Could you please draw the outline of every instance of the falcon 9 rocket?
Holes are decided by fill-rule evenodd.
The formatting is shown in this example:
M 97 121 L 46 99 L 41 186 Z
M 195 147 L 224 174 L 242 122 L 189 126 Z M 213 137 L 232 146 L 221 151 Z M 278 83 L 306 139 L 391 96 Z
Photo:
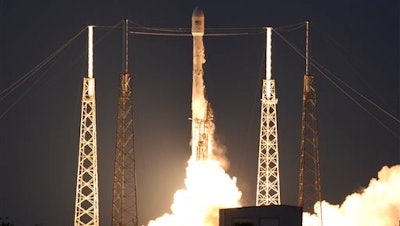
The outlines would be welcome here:
M 204 29 L 204 13 L 200 8 L 196 7 L 193 12 L 192 17 L 193 54 L 193 73 L 192 96 L 192 138 L 191 143 L 192 151 L 192 155 L 191 159 L 195 158 L 196 161 L 202 161 L 207 159 L 211 156 L 212 146 L 212 138 L 209 130 L 213 127 L 212 119 L 213 121 L 213 114 L 208 102 L 205 97 L 205 89 L 203 77 L 203 65 L 205 62 L 205 58 L 203 41 Z

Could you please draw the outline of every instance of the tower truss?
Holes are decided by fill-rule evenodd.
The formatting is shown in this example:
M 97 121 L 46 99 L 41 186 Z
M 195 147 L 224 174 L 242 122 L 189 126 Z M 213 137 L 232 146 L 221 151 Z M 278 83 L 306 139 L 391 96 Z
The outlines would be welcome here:
M 306 25 L 306 73 L 304 76 L 303 92 L 302 113 L 301 145 L 300 148 L 300 173 L 299 182 L 298 205 L 303 207 L 303 211 L 306 212 L 314 213 L 314 205 L 317 201 L 321 201 L 321 188 L 320 181 L 319 158 L 318 130 L 317 127 L 317 95 L 315 77 L 311 75 L 309 71 L 310 67 L 309 58 L 310 60 L 309 36 L 310 38 L 309 29 L 309 23 L 307 20 Z
M 258 166 L 257 189 L 256 206 L 267 205 L 280 205 L 280 193 L 279 170 L 278 134 L 277 131 L 277 119 L 276 106 L 278 101 L 275 95 L 275 81 L 271 77 L 271 44 L 272 28 L 267 28 L 266 60 L 266 78 L 263 82 L 262 97 L 260 132 Z
M 124 65 L 123 72 L 120 77 L 120 92 L 118 108 L 115 155 L 114 176 L 113 196 L 112 205 L 112 226 L 138 226 L 137 203 L 136 180 L 135 164 L 134 141 L 133 114 L 133 98 L 132 89 L 130 84 L 131 80 L 131 76 L 128 70 L 128 20 L 124 20 Z
M 93 26 L 89 26 L 88 29 L 89 38 L 88 45 L 88 77 L 83 79 L 82 104 L 81 112 L 80 133 L 79 152 L 76 191 L 75 213 L 74 226 L 99 226 L 98 186 L 97 161 L 97 146 L 96 123 L 95 81 L 93 74 L 92 65 L 93 57 L 92 45 L 93 41 Z

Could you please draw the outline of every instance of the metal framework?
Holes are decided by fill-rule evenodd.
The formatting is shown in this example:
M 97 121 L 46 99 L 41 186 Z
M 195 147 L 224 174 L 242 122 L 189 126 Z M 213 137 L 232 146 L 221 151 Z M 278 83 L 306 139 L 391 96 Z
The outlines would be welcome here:
M 267 205 L 280 205 L 279 158 L 278 145 L 277 120 L 276 105 L 278 101 L 275 95 L 275 81 L 271 77 L 271 28 L 267 28 L 266 62 L 266 79 L 263 81 L 262 98 L 260 131 L 258 169 L 257 188 L 256 206 Z
M 197 140 L 198 141 L 193 144 L 193 146 L 196 150 L 196 160 L 199 161 L 204 161 L 208 159 L 212 148 L 211 141 L 210 143 L 211 138 L 209 135 L 211 127 L 213 123 L 213 113 L 209 103 L 207 105 L 207 112 L 206 117 L 204 120 L 198 119 L 194 119 L 192 124 L 193 135 L 192 133 L 193 140 Z
M 124 58 L 124 71 L 121 75 L 117 122 L 115 158 L 114 173 L 113 199 L 112 202 L 112 226 L 138 226 L 137 202 L 136 179 L 135 163 L 134 142 L 133 113 L 133 105 L 132 90 L 130 85 L 131 77 L 128 71 L 128 21 L 124 19 L 124 45 L 125 49 Z
M 98 185 L 97 162 L 97 146 L 96 123 L 95 83 L 92 70 L 92 42 L 93 26 L 88 26 L 89 40 L 88 77 L 83 79 L 82 105 L 81 112 L 80 132 L 79 153 L 76 192 L 75 213 L 74 226 L 99 226 Z
M 298 205 L 303 207 L 303 211 L 306 212 L 314 213 L 314 205 L 317 201 L 321 201 L 320 171 L 319 168 L 319 149 L 318 140 L 317 117 L 317 94 L 316 90 L 315 77 L 309 74 L 310 65 L 309 60 L 310 51 L 309 44 L 309 22 L 307 22 L 306 45 L 306 73 L 304 76 L 302 111 L 302 126 L 301 135 L 300 158 L 300 173 L 299 182 Z

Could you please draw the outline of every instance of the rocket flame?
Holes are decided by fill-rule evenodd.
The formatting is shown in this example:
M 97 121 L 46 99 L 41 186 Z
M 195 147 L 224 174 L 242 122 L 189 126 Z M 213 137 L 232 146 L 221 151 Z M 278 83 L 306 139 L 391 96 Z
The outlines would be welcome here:
M 345 201 L 340 205 L 332 205 L 325 201 L 322 202 L 322 210 L 323 226 L 332 226 L 336 225 L 347 226 L 361 225 L 366 226 L 394 226 L 399 225 L 400 221 L 400 165 L 389 167 L 385 166 L 378 172 L 378 179 L 374 178 L 370 180 L 369 186 L 360 193 L 354 193 L 346 197 Z M 320 216 L 316 215 L 311 215 L 308 213 L 303 213 L 303 226 L 319 226 L 319 220 Z M 316 210 L 321 206 L 317 202 L 314 206 L 316 214 L 320 212 Z
M 157 219 L 149 222 L 148 226 L 217 226 L 219 219 L 219 209 L 221 208 L 236 207 L 240 205 L 238 201 L 241 197 L 241 193 L 236 186 L 236 178 L 232 178 L 227 174 L 225 172 L 218 161 L 212 160 L 208 160 L 204 161 L 189 161 L 189 164 L 186 170 L 185 189 L 177 190 L 174 196 L 174 202 L 171 207 L 172 214 L 165 214 Z

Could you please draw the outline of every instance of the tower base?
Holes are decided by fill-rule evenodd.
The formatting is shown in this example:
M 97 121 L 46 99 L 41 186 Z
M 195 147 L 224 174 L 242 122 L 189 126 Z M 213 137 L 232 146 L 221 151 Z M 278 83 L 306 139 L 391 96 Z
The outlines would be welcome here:
M 219 210 L 219 226 L 302 226 L 302 208 L 297 206 L 275 205 L 268 205 L 270 206 L 244 207 L 240 208 L 222 209 Z

